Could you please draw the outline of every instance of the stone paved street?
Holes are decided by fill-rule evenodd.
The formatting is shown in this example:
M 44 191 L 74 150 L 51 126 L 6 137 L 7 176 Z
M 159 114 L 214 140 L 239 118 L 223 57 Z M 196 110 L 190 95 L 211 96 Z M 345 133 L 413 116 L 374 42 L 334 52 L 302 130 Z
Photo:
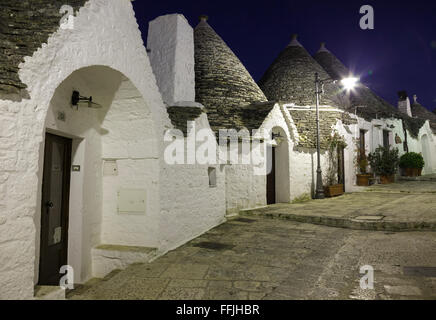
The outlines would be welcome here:
M 436 299 L 436 232 L 393 232 L 356 230 L 323 226 L 257 216 L 235 218 L 149 264 L 135 264 L 122 271 L 115 271 L 104 279 L 95 279 L 67 295 L 71 299 L 348 299 Z M 359 268 L 365 265 L 374 266 L 374 290 L 361 290 L 359 284 L 360 277 Z M 378 193 L 374 193 L 371 205 L 387 201 Z M 433 210 L 434 201 L 427 201 L 420 205 L 427 210 Z M 404 200 L 396 199 L 395 206 L 401 207 L 409 199 L 404 196 Z M 329 199 L 332 204 L 337 200 Z M 410 267 L 428 267 L 416 269 Z
M 429 181 L 401 181 L 397 183 L 385 185 L 376 185 L 360 189 L 363 192 L 348 193 L 339 197 L 320 200 L 311 200 L 300 203 L 284 204 L 277 204 L 266 207 L 242 211 L 244 215 L 259 215 L 283 219 L 337 227 L 343 227 L 362 230 L 399 231 L 413 231 L 417 230 L 436 231 L 436 211 L 434 205 L 436 201 L 436 180 Z

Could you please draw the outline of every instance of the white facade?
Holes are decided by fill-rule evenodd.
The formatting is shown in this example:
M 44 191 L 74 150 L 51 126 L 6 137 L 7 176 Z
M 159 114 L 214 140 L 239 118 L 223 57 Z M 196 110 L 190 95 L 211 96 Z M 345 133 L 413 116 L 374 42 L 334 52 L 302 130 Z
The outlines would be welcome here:
M 219 174 L 216 188 L 208 188 L 207 166 L 174 167 L 166 165 L 163 159 L 163 132 L 172 127 L 146 53 L 130 1 L 89 1 L 80 10 L 75 20 L 74 30 L 60 29 L 49 37 L 48 42 L 20 65 L 20 78 L 28 87 L 30 99 L 19 102 L 0 100 L 0 117 L 2 125 L 0 155 L 0 298 L 32 299 L 34 287 L 38 282 L 42 165 L 45 131 L 73 139 L 73 164 L 81 166 L 81 171 L 71 173 L 69 244 L 68 264 L 74 266 L 76 283 L 81 283 L 92 277 L 91 248 L 99 244 L 124 245 L 155 247 L 164 252 L 193 238 L 224 221 L 225 210 L 224 197 L 224 178 Z M 148 202 L 143 215 L 123 215 L 117 212 L 117 193 L 126 188 L 144 190 Z M 73 89 L 80 91 L 81 95 L 93 96 L 94 100 L 103 105 L 103 109 L 71 108 L 69 101 Z M 58 120 L 59 111 L 63 114 L 65 121 Z M 115 166 L 117 174 L 109 174 Z M 200 121 L 207 124 L 204 116 Z M 189 180 L 192 187 L 185 184 Z M 210 210 L 203 210 L 210 205 Z
M 194 60 L 192 29 L 182 15 L 170 15 L 158 18 L 151 23 L 148 46 L 151 51 L 148 56 L 129 0 L 106 1 L 90 0 L 78 13 L 72 30 L 59 28 L 42 47 L 20 65 L 19 77 L 28 87 L 30 98 L 17 102 L 0 99 L 0 299 L 32 299 L 39 272 L 42 173 L 44 161 L 45 132 L 71 138 L 73 143 L 72 164 L 80 167 L 80 171 L 71 173 L 69 212 L 68 264 L 75 269 L 75 283 L 82 283 L 94 276 L 100 276 L 111 269 L 105 263 L 100 267 L 93 266 L 93 250 L 102 245 L 156 248 L 158 255 L 173 249 L 225 221 L 225 216 L 235 214 L 240 210 L 266 205 L 266 176 L 255 174 L 253 165 L 205 164 L 168 165 L 163 156 L 168 143 L 163 141 L 165 131 L 173 128 L 165 105 L 195 105 Z M 300 196 L 313 194 L 316 171 L 316 154 L 314 150 L 299 150 L 295 148 L 299 135 L 288 109 L 294 106 L 276 103 L 260 128 L 267 132 L 280 133 L 281 139 L 267 140 L 263 143 L 276 146 L 276 202 L 288 202 Z M 339 120 L 333 128 L 345 137 L 348 144 L 345 155 L 346 189 L 352 192 L 355 183 L 354 144 L 361 128 L 367 130 L 367 150 L 372 151 L 383 142 L 383 129 L 391 131 L 391 143 L 396 135 L 405 141 L 401 120 L 374 120 L 370 123 L 359 118 L 357 125 L 344 126 Z M 418 139 L 408 138 L 409 150 L 423 153 L 426 163 L 424 174 L 436 171 L 436 141 L 428 122 L 420 130 Z M 70 102 L 72 90 L 78 90 L 82 96 L 90 96 L 103 106 L 100 110 L 84 107 L 72 108 Z M 145 208 L 136 212 L 122 212 L 124 202 L 136 196 L 144 197 Z M 204 112 L 195 122 L 196 130 L 211 128 Z M 327 166 L 327 156 L 323 152 L 321 160 L 324 174 Z M 215 172 L 216 183 L 210 184 L 210 169 Z

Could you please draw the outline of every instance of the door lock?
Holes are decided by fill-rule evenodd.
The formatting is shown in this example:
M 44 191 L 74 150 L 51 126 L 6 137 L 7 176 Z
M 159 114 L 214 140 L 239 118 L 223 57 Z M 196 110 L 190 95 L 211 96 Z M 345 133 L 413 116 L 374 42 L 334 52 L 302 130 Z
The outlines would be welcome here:
M 53 208 L 54 206 L 53 202 L 52 201 L 48 201 L 47 200 L 46 205 L 48 208 Z

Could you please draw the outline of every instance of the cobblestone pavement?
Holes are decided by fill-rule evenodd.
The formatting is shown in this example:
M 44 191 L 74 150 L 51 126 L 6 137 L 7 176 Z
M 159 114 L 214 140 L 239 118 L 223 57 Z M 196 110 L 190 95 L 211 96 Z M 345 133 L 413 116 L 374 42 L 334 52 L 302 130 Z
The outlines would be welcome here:
M 402 232 L 398 233 L 344 229 L 257 217 L 234 219 L 217 227 L 196 239 L 148 264 L 135 264 L 122 271 L 115 271 L 103 280 L 94 279 L 84 286 L 67 294 L 70 299 L 250 299 L 436 299 L 436 269 L 412 269 L 408 267 L 436 267 L 436 232 Z M 359 272 L 360 266 L 369 265 L 374 267 L 374 289 L 360 290 L 359 281 L 362 276 Z

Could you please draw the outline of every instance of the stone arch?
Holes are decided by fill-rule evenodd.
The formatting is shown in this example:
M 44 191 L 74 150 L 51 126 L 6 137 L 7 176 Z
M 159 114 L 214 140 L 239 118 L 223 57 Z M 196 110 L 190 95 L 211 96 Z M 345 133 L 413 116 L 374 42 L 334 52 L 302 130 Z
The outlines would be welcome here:
M 48 107 L 44 127 L 45 132 L 54 134 L 72 139 L 72 164 L 81 166 L 81 173 L 71 175 L 69 215 L 68 263 L 76 270 L 75 275 L 77 282 L 82 282 L 92 275 L 91 248 L 102 243 L 149 247 L 158 246 L 159 188 L 159 142 L 151 110 L 134 84 L 122 73 L 106 66 L 92 66 L 76 70 L 63 81 L 55 91 Z M 144 214 L 122 215 L 118 213 L 118 191 L 131 189 L 143 190 L 147 201 Z M 44 144 L 41 143 L 39 155 L 38 190 L 35 219 L 36 233 L 36 242 L 35 277 L 38 278 L 42 172 L 44 156 Z M 72 107 L 70 103 L 73 90 L 78 90 L 82 96 L 92 96 L 94 101 L 102 105 L 101 109 L 88 108 L 86 104 Z M 109 171 L 116 169 L 115 174 Z
M 6 191 L 0 205 L 6 218 L 0 221 L 1 232 L 8 241 L 8 245 L 2 245 L 2 250 L 6 250 L 9 257 L 9 264 L 0 277 L 0 285 L 6 289 L 5 293 L 0 292 L 2 298 L 9 297 L 32 298 L 37 271 L 36 264 L 38 211 L 40 212 L 39 196 L 40 188 L 40 155 L 43 150 L 46 119 L 53 118 L 50 109 L 50 105 L 57 90 L 67 78 L 75 72 L 84 68 L 96 66 L 104 66 L 120 73 L 131 83 L 148 108 L 153 125 L 154 136 L 158 137 L 164 128 L 171 125 L 154 77 L 135 17 L 132 5 L 129 1 L 88 1 L 77 13 L 73 29 L 59 29 L 48 38 L 47 42 L 19 65 L 19 78 L 26 86 L 30 98 L 12 102 L 0 99 L 1 116 L 10 119 L 10 133 L 3 141 L 1 155 L 3 165 L 0 169 L 0 179 Z M 154 150 L 157 161 L 161 158 L 163 143 L 157 138 Z M 82 88 L 84 95 L 91 95 Z M 156 188 L 160 187 L 157 179 Z M 116 18 L 112 12 L 117 12 Z

